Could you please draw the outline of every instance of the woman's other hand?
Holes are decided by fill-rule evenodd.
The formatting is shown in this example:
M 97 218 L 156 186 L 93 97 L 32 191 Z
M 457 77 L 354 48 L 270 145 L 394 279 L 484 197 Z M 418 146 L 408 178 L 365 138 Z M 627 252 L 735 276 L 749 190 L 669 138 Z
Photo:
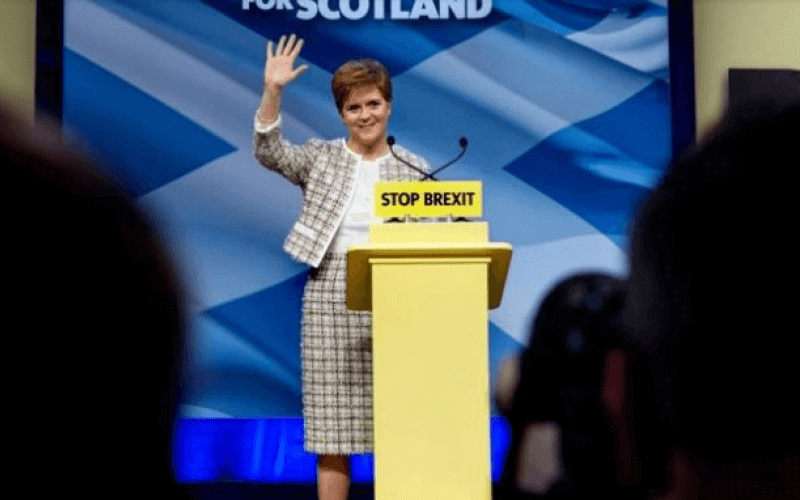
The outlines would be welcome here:
M 286 39 L 286 35 L 281 36 L 274 51 L 272 41 L 267 41 L 266 54 L 267 59 L 264 78 L 265 78 L 265 86 L 280 89 L 297 78 L 302 73 L 308 69 L 308 65 L 302 65 L 294 69 L 295 61 L 304 43 L 303 39 L 299 39 L 293 34 Z
M 268 41 L 266 47 L 266 61 L 264 77 L 264 91 L 257 115 L 258 122 L 262 127 L 275 123 L 278 117 L 283 87 L 294 80 L 302 73 L 307 70 L 307 64 L 294 68 L 295 61 L 303 45 L 303 41 L 293 34 L 287 39 L 284 34 L 280 39 L 274 51 L 272 41 Z

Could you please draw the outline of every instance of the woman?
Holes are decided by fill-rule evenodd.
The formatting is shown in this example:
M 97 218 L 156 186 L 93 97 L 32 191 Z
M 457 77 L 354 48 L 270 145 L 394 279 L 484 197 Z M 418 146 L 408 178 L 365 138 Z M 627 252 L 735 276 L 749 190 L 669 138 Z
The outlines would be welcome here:
M 303 300 L 302 344 L 303 392 L 306 450 L 318 454 L 318 488 L 321 499 L 345 499 L 349 486 L 349 454 L 371 452 L 373 447 L 371 313 L 347 310 L 345 303 L 346 277 L 346 248 L 352 244 L 367 240 L 369 224 L 376 222 L 372 214 L 373 183 L 379 180 L 419 180 L 423 175 L 390 155 L 386 139 L 387 122 L 391 113 L 392 89 L 390 78 L 382 64 L 369 60 L 350 61 L 341 66 L 333 76 L 332 89 L 336 106 L 348 131 L 348 138 L 329 141 L 313 139 L 302 146 L 291 145 L 281 137 L 280 102 L 283 89 L 304 71 L 306 66 L 293 67 L 304 42 L 291 35 L 281 37 L 274 51 L 272 43 L 268 41 L 264 93 L 256 118 L 254 148 L 256 157 L 262 165 L 282 175 L 303 190 L 304 202 L 300 215 L 284 244 L 285 251 L 294 259 L 312 266 Z M 397 155 L 424 171 L 428 170 L 426 162 L 396 146 Z

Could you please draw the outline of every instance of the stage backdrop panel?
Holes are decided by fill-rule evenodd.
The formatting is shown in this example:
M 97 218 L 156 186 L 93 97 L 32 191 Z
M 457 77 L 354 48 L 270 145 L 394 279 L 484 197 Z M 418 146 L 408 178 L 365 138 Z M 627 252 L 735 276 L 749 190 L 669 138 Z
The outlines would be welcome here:
M 332 72 L 348 58 L 371 57 L 384 61 L 394 79 L 395 97 L 389 131 L 399 143 L 439 166 L 458 153 L 458 137 L 467 136 L 471 145 L 465 159 L 441 174 L 445 179 L 478 179 L 484 182 L 485 212 L 493 240 L 510 242 L 515 249 L 503 305 L 491 314 L 489 328 L 492 372 L 502 358 L 519 350 L 527 341 L 530 316 L 546 291 L 560 279 L 578 270 L 599 269 L 618 275 L 626 274 L 625 235 L 634 207 L 660 177 L 671 152 L 666 1 L 658 0 L 290 0 L 65 0 L 64 123 L 68 135 L 88 147 L 159 222 L 180 262 L 191 301 L 189 365 L 181 414 L 188 417 L 268 418 L 301 416 L 299 340 L 300 300 L 308 269 L 290 260 L 280 248 L 300 208 L 300 190 L 259 166 L 252 155 L 252 125 L 262 89 L 265 42 L 293 32 L 307 40 L 299 62 L 310 67 L 286 92 L 283 104 L 284 134 L 296 144 L 313 137 L 334 138 L 346 133 L 329 92 Z

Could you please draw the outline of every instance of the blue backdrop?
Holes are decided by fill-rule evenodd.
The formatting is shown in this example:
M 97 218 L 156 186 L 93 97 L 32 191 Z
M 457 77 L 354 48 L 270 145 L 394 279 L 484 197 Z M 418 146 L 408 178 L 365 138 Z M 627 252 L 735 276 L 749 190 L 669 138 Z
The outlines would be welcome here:
M 395 97 L 389 131 L 404 146 L 439 166 L 456 154 L 458 137 L 468 136 L 471 150 L 462 162 L 444 172 L 441 177 L 484 181 L 485 213 L 493 240 L 510 242 L 515 249 L 502 307 L 491 313 L 489 327 L 492 376 L 501 360 L 526 344 L 530 317 L 545 292 L 560 279 L 579 270 L 596 269 L 619 275 L 626 274 L 625 235 L 633 209 L 659 177 L 671 154 L 666 0 L 217 0 L 65 0 L 64 130 L 99 157 L 161 225 L 178 260 L 191 301 L 189 363 L 182 409 L 183 417 L 232 417 L 255 426 L 258 419 L 301 416 L 299 337 L 300 300 L 308 269 L 285 256 L 280 246 L 300 208 L 301 191 L 259 166 L 252 156 L 252 125 L 262 88 L 265 41 L 293 31 L 307 41 L 300 58 L 310 69 L 288 88 L 283 101 L 284 133 L 293 142 L 342 136 L 346 132 L 330 95 L 331 72 L 348 58 L 371 57 L 384 61 L 394 79 Z M 262 428 L 262 443 L 278 446 Z M 279 427 L 295 420 L 273 421 Z

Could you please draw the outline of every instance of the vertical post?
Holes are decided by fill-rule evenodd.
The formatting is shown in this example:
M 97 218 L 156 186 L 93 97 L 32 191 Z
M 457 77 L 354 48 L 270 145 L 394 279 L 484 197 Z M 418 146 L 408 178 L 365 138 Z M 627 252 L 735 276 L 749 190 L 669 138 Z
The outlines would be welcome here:
M 377 500 L 490 500 L 491 494 L 490 445 L 489 441 L 488 308 L 487 274 L 490 259 L 486 257 L 421 257 L 369 258 L 372 269 L 375 439 L 375 496 Z

